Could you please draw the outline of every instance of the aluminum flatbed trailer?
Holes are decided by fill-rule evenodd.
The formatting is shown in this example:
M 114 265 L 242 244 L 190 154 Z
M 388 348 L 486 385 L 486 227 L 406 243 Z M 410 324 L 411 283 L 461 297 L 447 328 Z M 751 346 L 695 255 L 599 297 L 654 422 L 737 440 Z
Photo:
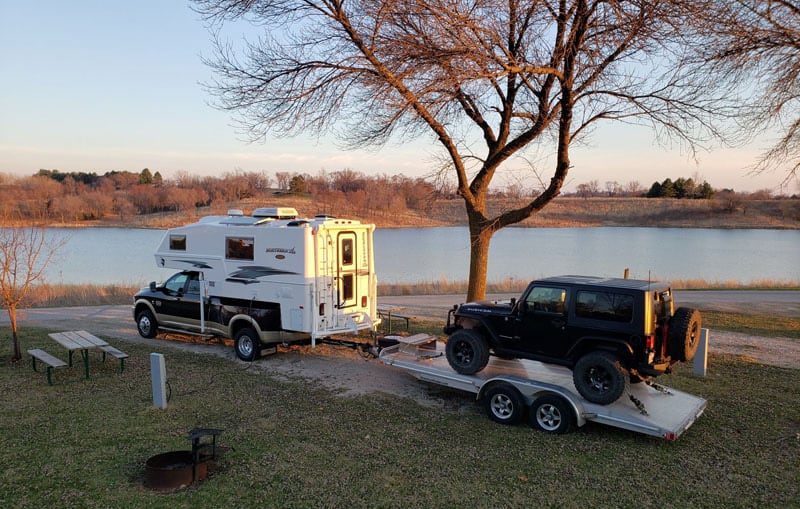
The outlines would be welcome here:
M 575 391 L 571 370 L 565 367 L 526 360 L 504 360 L 492 356 L 486 368 L 474 375 L 463 375 L 454 371 L 447 362 L 442 344 L 423 334 L 406 338 L 392 336 L 399 344 L 382 349 L 378 357 L 384 363 L 407 371 L 420 380 L 473 393 L 483 404 L 490 418 L 502 424 L 515 424 L 521 421 L 528 411 L 530 425 L 546 432 L 561 434 L 592 421 L 668 440 L 675 440 L 701 416 L 707 405 L 706 399 L 659 385 L 642 383 L 630 384 L 621 398 L 610 405 L 597 405 L 584 399 Z

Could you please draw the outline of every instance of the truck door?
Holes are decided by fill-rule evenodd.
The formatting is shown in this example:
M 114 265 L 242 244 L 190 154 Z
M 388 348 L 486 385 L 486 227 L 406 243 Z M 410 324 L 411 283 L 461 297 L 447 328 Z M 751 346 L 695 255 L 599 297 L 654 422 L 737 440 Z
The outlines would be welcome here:
M 337 270 L 338 290 L 339 294 L 338 303 L 338 308 L 346 308 L 356 306 L 358 303 L 357 253 L 357 241 L 355 232 L 341 232 L 338 236 L 338 257 Z

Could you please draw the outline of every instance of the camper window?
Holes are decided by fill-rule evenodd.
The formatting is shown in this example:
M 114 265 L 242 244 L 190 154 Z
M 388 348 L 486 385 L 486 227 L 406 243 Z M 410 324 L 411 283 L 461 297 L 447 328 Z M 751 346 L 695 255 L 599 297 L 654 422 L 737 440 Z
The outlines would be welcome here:
M 254 238 L 228 237 L 226 240 L 226 258 L 230 259 L 249 260 L 254 260 Z
M 169 249 L 173 250 L 186 251 L 186 235 L 170 235 L 170 240 Z
M 342 265 L 353 265 L 353 239 L 348 238 L 342 240 L 342 252 L 341 259 Z

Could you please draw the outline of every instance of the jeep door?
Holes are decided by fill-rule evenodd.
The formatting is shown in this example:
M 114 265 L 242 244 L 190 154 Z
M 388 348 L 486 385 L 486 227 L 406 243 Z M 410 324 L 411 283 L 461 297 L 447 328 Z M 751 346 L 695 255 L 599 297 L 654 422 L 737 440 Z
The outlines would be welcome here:
M 516 340 L 516 348 L 528 352 L 547 357 L 558 358 L 563 356 L 571 346 L 571 342 L 567 334 L 567 325 L 569 288 L 560 286 L 532 286 L 518 305 Z

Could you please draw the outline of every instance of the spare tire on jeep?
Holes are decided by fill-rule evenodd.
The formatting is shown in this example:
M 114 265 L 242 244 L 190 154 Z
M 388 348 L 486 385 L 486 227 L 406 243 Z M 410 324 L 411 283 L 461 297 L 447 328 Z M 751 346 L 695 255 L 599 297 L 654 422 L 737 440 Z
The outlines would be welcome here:
M 479 372 L 487 365 L 489 357 L 489 350 L 488 343 L 480 333 L 473 329 L 458 329 L 448 337 L 446 345 L 446 356 L 449 364 L 455 371 L 461 374 L 470 375 Z
M 701 316 L 699 311 L 696 309 L 681 307 L 676 310 L 669 323 L 668 342 L 669 355 L 675 360 L 686 362 L 692 361 L 698 348 L 701 326 Z

